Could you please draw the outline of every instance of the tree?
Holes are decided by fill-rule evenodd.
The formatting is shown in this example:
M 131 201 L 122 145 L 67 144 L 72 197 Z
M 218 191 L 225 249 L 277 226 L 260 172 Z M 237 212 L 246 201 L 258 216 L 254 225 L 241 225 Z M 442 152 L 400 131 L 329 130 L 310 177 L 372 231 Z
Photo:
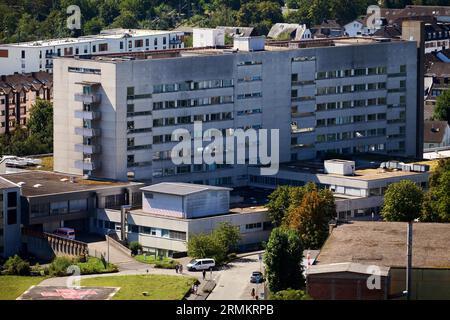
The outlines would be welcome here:
M 46 100 L 38 99 L 35 104 L 31 108 L 30 113 L 30 117 L 27 124 L 27 129 L 28 127 L 30 137 L 35 140 L 39 140 L 46 148 L 46 151 L 43 153 L 48 153 L 52 152 L 53 148 L 53 107 L 52 103 Z
M 334 199 L 333 193 L 329 190 L 322 190 L 318 191 L 317 189 L 306 192 L 299 206 L 290 210 L 288 217 L 285 221 L 287 227 L 298 232 L 304 248 L 315 249 L 320 249 L 320 248 L 328 237 L 328 226 L 329 222 L 336 214 Z
M 218 228 L 214 230 L 213 235 L 221 245 L 222 247 L 227 248 L 227 253 L 231 252 L 237 248 L 237 245 L 241 238 L 239 228 L 235 226 L 228 222 L 223 222 L 219 224 Z
M 198 234 L 189 236 L 189 239 L 187 243 L 188 251 L 188 256 L 195 258 L 214 258 L 217 263 L 223 263 L 226 259 L 227 248 L 219 241 L 218 237 L 216 237 L 212 234 Z
M 450 160 L 446 159 L 445 161 L 440 161 L 440 163 L 430 179 L 430 188 L 428 193 L 425 197 L 422 214 L 419 221 L 428 222 L 450 222 Z
M 251 1 L 242 5 L 237 13 L 236 20 L 237 18 L 237 24 L 241 26 L 254 26 L 258 34 L 262 35 L 267 34 L 271 26 L 276 23 L 283 21 L 281 6 L 278 2 L 266 1 Z
M 270 219 L 275 227 L 281 226 L 283 222 L 288 209 L 290 204 L 290 186 L 278 186 L 277 189 L 268 196 L 269 201 L 266 206 L 268 209 L 268 214 Z
M 304 287 L 303 264 L 302 266 L 303 256 L 303 248 L 301 240 L 299 236 L 295 231 L 284 228 L 275 228 L 272 231 L 266 247 L 264 258 L 264 262 L 266 267 L 267 279 L 269 287 L 272 292 L 276 292 L 290 288 L 296 289 L 300 289 Z
M 436 101 L 436 105 L 433 114 L 433 118 L 436 120 L 442 121 L 446 121 L 450 123 L 450 89 L 446 89 L 442 94 L 437 97 Z
M 275 293 L 270 296 L 270 300 L 311 300 L 311 296 L 310 298 L 304 291 L 291 289 L 290 288 L 286 290 L 282 290 Z
M 389 185 L 384 196 L 384 204 L 381 213 L 385 221 L 398 221 L 409 222 L 420 217 L 423 203 L 424 194 L 421 188 L 419 187 L 413 182 L 409 180 L 403 180 L 399 182 Z

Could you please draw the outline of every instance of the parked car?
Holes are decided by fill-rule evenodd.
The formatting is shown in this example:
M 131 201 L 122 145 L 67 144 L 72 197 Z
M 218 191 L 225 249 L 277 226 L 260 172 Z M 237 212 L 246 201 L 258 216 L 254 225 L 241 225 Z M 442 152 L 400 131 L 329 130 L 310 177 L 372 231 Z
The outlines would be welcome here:
M 71 228 L 59 228 L 55 230 L 54 234 L 60 237 L 65 238 L 71 240 L 75 240 L 75 230 Z
M 187 265 L 187 269 L 190 271 L 195 271 L 210 270 L 214 269 L 216 265 L 214 259 L 192 259 Z
M 264 277 L 262 273 L 258 271 L 254 271 L 256 272 L 252 272 L 252 274 L 250 278 L 250 282 L 253 283 L 260 283 L 264 282 Z

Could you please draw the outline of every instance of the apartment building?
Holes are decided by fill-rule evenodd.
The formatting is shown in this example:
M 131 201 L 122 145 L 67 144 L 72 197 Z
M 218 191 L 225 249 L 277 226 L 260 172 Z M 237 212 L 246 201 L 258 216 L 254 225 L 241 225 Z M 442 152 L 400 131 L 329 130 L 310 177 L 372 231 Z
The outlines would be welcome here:
M 0 133 L 8 133 L 14 129 L 16 125 L 26 126 L 29 116 L 29 112 L 31 108 L 35 103 L 37 99 L 52 100 L 53 88 L 53 80 L 51 74 L 42 71 L 25 74 L 2 75 L 0 78 Z
M 175 143 L 170 135 L 177 128 L 188 129 L 192 134 L 194 121 L 202 121 L 203 129 L 218 128 L 225 136 L 237 129 L 279 129 L 279 162 L 310 159 L 330 154 L 372 153 L 393 156 L 416 156 L 421 153 L 416 144 L 419 135 L 416 126 L 419 105 L 417 99 L 417 50 L 415 41 L 387 40 L 355 38 L 284 42 L 264 46 L 260 38 L 236 38 L 240 50 L 201 48 L 176 50 L 169 53 L 137 54 L 125 57 L 55 58 L 54 79 L 54 113 L 55 125 L 54 131 L 55 171 L 121 180 L 131 178 L 156 183 L 166 181 L 189 182 L 213 185 L 246 185 L 248 181 L 247 165 L 217 164 L 174 165 L 169 156 Z
M 53 68 L 53 58 L 60 56 L 95 55 L 101 54 L 121 53 L 172 49 L 177 48 L 183 48 L 184 33 L 172 31 L 133 29 L 109 29 L 101 31 L 99 35 L 93 35 L 76 38 L 66 38 L 17 43 L 0 45 L 0 68 L 3 74 L 7 74 L 33 72 L 41 71 L 52 72 Z

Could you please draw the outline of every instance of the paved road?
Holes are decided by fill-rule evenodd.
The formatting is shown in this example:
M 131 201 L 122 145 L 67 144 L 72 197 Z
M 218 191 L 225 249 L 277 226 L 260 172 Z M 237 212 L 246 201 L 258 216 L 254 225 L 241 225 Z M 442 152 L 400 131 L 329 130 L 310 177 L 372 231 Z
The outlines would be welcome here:
M 260 263 L 258 258 L 259 254 L 253 254 L 255 255 L 246 256 L 238 259 L 227 265 L 225 269 L 220 271 L 217 276 L 218 280 L 215 288 L 208 298 L 208 300 L 252 300 L 251 291 L 253 287 L 258 293 L 263 291 L 263 287 L 264 286 L 250 283 L 250 276 L 253 271 L 260 271 Z

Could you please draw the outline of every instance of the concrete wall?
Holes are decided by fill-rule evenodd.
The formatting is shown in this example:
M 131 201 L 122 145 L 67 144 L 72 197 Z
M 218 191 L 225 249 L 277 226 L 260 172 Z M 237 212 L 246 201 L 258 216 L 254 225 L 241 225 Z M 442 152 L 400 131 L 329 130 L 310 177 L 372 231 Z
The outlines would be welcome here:
M 20 191 L 19 187 L 15 188 L 13 187 L 11 188 L 3 189 L 0 191 L 2 194 L 3 200 L 4 201 L 0 202 L 1 208 L 0 228 L 3 232 L 3 236 L 0 236 L 0 245 L 3 249 L 2 254 L 0 251 L 0 256 L 7 257 L 11 256 L 19 252 L 21 245 L 21 212 Z M 8 210 L 15 211 L 16 219 L 15 223 L 8 223 Z M 8 193 L 13 193 L 16 192 L 16 199 L 17 205 L 8 202 Z
M 414 268 L 412 272 L 412 299 L 417 300 L 450 300 L 450 269 L 422 269 Z M 406 289 L 406 272 L 404 268 L 391 268 L 391 283 L 390 294 L 393 294 L 401 292 Z

